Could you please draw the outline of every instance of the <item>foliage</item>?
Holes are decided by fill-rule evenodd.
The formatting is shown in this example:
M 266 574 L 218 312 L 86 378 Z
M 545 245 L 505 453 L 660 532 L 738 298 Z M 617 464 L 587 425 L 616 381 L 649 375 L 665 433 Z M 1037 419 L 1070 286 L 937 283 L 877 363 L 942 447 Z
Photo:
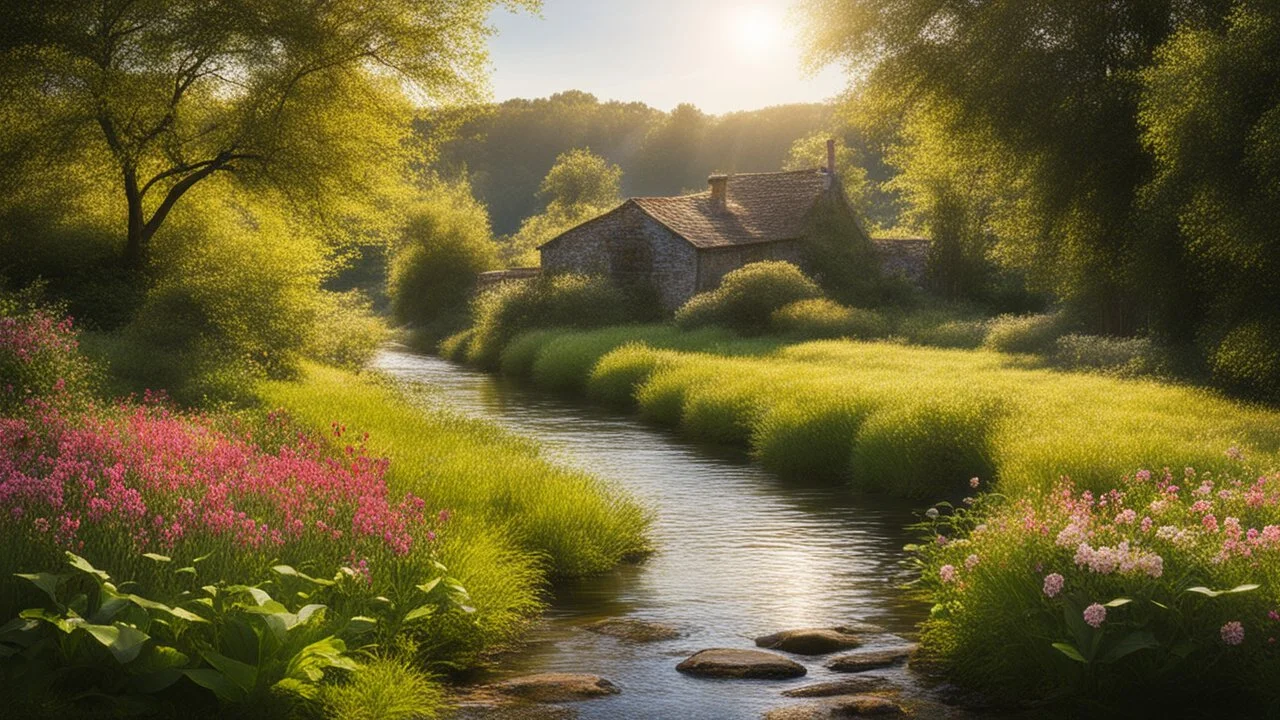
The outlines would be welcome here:
M 154 250 L 161 272 L 134 320 L 123 329 L 121 339 L 110 348 L 111 369 L 127 391 L 166 389 L 174 399 L 187 404 L 245 397 L 258 377 L 285 377 L 295 372 L 315 327 L 319 299 L 318 286 L 325 263 L 313 239 L 270 210 L 231 196 L 221 203 L 202 205 L 200 215 L 179 210 L 161 235 Z
M 244 188 L 277 193 L 278 198 L 325 222 L 336 237 L 355 228 L 355 218 L 377 224 L 379 204 L 396 195 L 407 173 L 409 112 L 404 86 L 432 98 L 462 100 L 477 98 L 486 58 L 488 0 L 455 0 L 442 6 L 400 2 L 372 5 L 349 1 L 297 8 L 280 4 L 246 12 L 234 2 L 133 2 L 103 14 L 90 3 L 6 3 L 3 9 L 9 28 L 0 56 L 10 82 L 6 102 L 20 119 L 0 140 L 6 147 L 26 143 L 26 170 L 39 168 L 39 150 L 84 149 L 112 167 L 128 219 L 124 259 L 135 268 L 149 260 L 151 240 L 189 191 L 216 176 L 230 177 Z
M 533 281 L 504 283 L 482 294 L 474 301 L 472 311 L 474 332 L 469 340 L 466 355 L 470 362 L 489 368 L 497 367 L 503 349 L 517 334 L 536 328 L 563 327 L 590 328 L 624 323 L 635 318 L 636 308 L 625 293 L 604 278 L 569 274 L 541 276 Z
M 343 292 L 320 292 L 312 331 L 302 352 L 310 358 L 340 367 L 355 370 L 364 367 L 391 335 L 382 318 L 374 314 L 370 300 L 359 289 Z
M 1156 305 L 1155 330 L 1178 344 L 1198 343 L 1215 379 L 1225 386 L 1261 399 L 1280 399 L 1280 345 L 1275 308 L 1280 305 L 1280 251 L 1275 240 L 1280 221 L 1276 200 L 1280 194 L 1280 72 L 1270 51 L 1280 40 L 1280 13 L 1274 3 L 1255 0 L 1234 1 L 1225 23 L 1209 26 L 1186 25 L 1173 35 L 1144 72 L 1139 119 L 1146 148 L 1155 161 L 1156 174 L 1144 192 L 1145 210 L 1154 216 L 1146 253 L 1142 257 Z
M 929 222 L 953 224 L 958 247 L 979 263 L 985 246 L 1004 266 L 1024 271 L 1035 287 L 1050 290 L 1101 329 L 1113 333 L 1133 333 L 1153 304 L 1142 280 L 1160 278 L 1174 288 L 1185 275 L 1177 265 L 1178 251 L 1166 253 L 1146 242 L 1139 194 L 1152 166 L 1138 119 L 1144 73 L 1161 49 L 1179 30 L 1213 26 L 1233 3 L 1119 2 L 1101 11 L 1090 2 L 938 5 L 924 0 L 878 0 L 844 7 L 815 0 L 808 2 L 813 60 L 857 66 L 863 79 L 853 100 L 867 117 L 907 119 L 898 129 L 880 121 L 881 137 L 894 146 L 895 165 L 913 174 L 903 189 L 937 206 Z M 1208 119 L 1217 115 L 1217 107 L 1187 115 Z
M 659 325 L 580 331 L 562 329 L 537 333 L 520 352 L 545 368 L 559 364 L 548 387 L 585 387 L 588 395 L 614 404 L 634 404 L 645 418 L 692 433 L 744 445 L 768 465 L 786 474 L 846 479 L 863 488 L 918 497 L 951 492 L 975 475 L 998 480 L 1007 494 L 1033 493 L 1062 474 L 1095 491 L 1126 468 L 1164 459 L 1216 471 L 1228 464 L 1216 448 L 1236 444 L 1262 459 L 1279 460 L 1276 412 L 1236 403 L 1196 388 L 1054 369 L 1052 354 L 1043 364 L 992 351 L 957 351 L 901 344 L 831 341 L 790 344 L 779 338 L 744 338 L 703 330 L 688 332 Z
M 568 209 L 582 206 L 605 208 L 616 204 L 619 200 L 622 175 L 621 169 L 591 152 L 589 148 L 581 148 L 568 151 L 558 156 L 539 188 L 538 196 L 545 202 L 549 211 L 557 207 Z
M 321 700 L 326 716 L 338 720 L 423 720 L 437 717 L 445 697 L 438 685 L 407 662 L 390 658 L 377 658 L 362 665 L 361 669 L 351 677 L 350 682 L 327 684 L 321 689 Z
M 487 211 L 472 196 L 466 184 L 438 184 L 408 211 L 408 220 L 393 253 L 388 280 L 393 312 L 398 321 L 424 327 L 449 329 L 460 322 L 475 286 L 476 276 L 497 266 L 497 253 L 491 235 Z
M 905 292 L 905 283 L 884 277 L 880 272 L 881 262 L 876 248 L 855 217 L 837 205 L 825 202 L 811 215 L 810 228 L 804 242 L 807 266 L 813 274 L 814 279 L 828 295 L 841 302 L 857 305 L 874 305 L 901 299 Z
M 697 294 L 676 312 L 675 320 L 680 327 L 690 328 L 708 325 L 716 325 L 747 333 L 762 333 L 768 329 L 771 316 L 774 312 L 795 301 L 820 297 L 822 293 L 819 287 L 794 265 L 780 261 L 766 261 L 748 264 L 725 275 L 717 289 Z
M 396 457 L 387 472 L 387 483 L 391 492 L 419 494 L 448 509 L 455 515 L 441 541 L 440 558 L 471 593 L 484 622 L 499 628 L 501 618 L 487 619 L 486 602 L 497 602 L 501 597 L 485 598 L 486 587 L 507 571 L 520 581 L 518 611 L 535 602 L 538 573 L 505 569 L 506 565 L 550 571 L 557 576 L 583 575 L 607 570 L 624 557 L 644 550 L 645 514 L 637 504 L 589 475 L 549 463 L 534 444 L 491 425 L 437 409 L 415 406 L 396 391 L 333 369 L 311 367 L 301 383 L 267 383 L 261 391 L 269 405 L 286 407 L 296 418 L 319 430 L 341 412 L 351 432 L 370 431 L 369 450 Z M 466 554 L 488 551 L 490 567 L 459 560 L 454 554 Z M 483 547 L 495 543 L 506 545 L 501 552 Z M 447 546 L 451 536 L 458 545 Z
M 560 154 L 539 187 L 538 196 L 546 203 L 543 212 L 526 218 L 513 236 L 503 241 L 502 251 L 504 263 L 508 266 L 536 266 L 541 261 L 536 248 L 567 230 L 616 206 L 620 201 L 621 169 L 586 149 L 573 149 Z
M 987 333 L 983 344 L 986 348 L 1012 353 L 1046 353 L 1052 349 L 1055 343 L 1065 330 L 1063 317 L 1059 314 L 1039 314 L 1021 316 L 1003 315 L 990 320 L 987 325 Z
M 1057 339 L 1052 352 L 1052 361 L 1055 366 L 1071 370 L 1093 370 L 1126 377 L 1149 376 L 1170 376 L 1173 365 L 1166 349 L 1159 346 L 1149 338 L 1120 338 L 1075 334 L 1067 334 Z
M 97 388 L 97 371 L 78 351 L 78 335 L 69 317 L 58 320 L 54 309 L 43 306 L 33 297 L 35 288 L 29 288 L 27 292 L 6 293 L 0 288 L 0 418 L 21 416 L 47 405 L 65 411 L 81 407 L 88 403 Z
M 857 150 L 847 145 L 843 138 L 834 138 L 826 131 L 817 131 L 796 140 L 791 146 L 787 160 L 782 166 L 782 170 L 809 170 L 820 167 L 825 169 L 827 162 L 827 141 L 836 140 L 836 177 L 846 198 L 858 217 L 866 224 L 869 231 L 877 227 L 869 219 L 872 189 L 865 169 L 858 164 Z
M 846 307 L 825 298 L 795 301 L 773 312 L 770 321 L 771 328 L 776 332 L 804 339 L 830 339 L 839 338 L 870 339 L 885 336 L 888 331 L 888 324 L 881 315 L 871 310 Z
M 675 195 L 687 190 L 705 188 L 707 176 L 715 172 L 773 172 L 784 165 L 793 143 L 825 126 L 833 114 L 830 104 L 793 104 L 710 117 L 691 108 L 669 114 L 639 102 L 602 101 L 583 91 L 567 91 L 544 98 L 507 100 L 502 103 L 458 110 L 450 108 L 432 110 L 416 123 L 422 137 L 434 139 L 445 133 L 435 165 L 447 177 L 467 173 L 479 199 L 489 207 L 498 234 L 512 233 L 543 208 L 536 191 L 559 155 L 577 148 L 587 148 L 623 170 L 622 196 Z M 852 132 L 846 141 L 858 151 L 859 161 L 883 174 L 878 151 Z M 817 167 L 825 156 L 825 150 L 807 160 L 805 167 Z
M 969 499 L 972 509 L 943 506 L 930 510 L 920 526 L 925 541 L 914 548 L 921 570 L 920 592 L 935 605 L 922 635 L 922 654 L 939 669 L 964 686 L 999 692 L 998 697 L 1031 701 L 1062 696 L 1114 711 L 1129 707 L 1140 696 L 1144 713 L 1214 702 L 1226 712 L 1276 704 L 1275 689 L 1262 679 L 1275 671 L 1276 656 L 1270 641 L 1277 633 L 1276 563 L 1270 560 L 1280 545 L 1276 508 L 1280 476 L 1241 465 L 1242 454 L 1231 448 L 1232 463 L 1221 472 L 1139 470 L 1102 492 L 1082 491 L 1066 479 L 1042 493 L 1011 498 L 992 493 Z

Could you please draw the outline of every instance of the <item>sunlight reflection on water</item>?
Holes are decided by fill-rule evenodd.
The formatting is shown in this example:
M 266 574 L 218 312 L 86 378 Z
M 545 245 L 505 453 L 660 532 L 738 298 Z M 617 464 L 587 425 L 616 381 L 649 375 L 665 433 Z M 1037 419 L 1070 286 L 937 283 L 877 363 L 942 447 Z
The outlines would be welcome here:
M 434 401 L 461 412 L 490 420 L 544 443 L 552 459 L 588 470 L 623 488 L 655 512 L 651 536 L 657 551 L 642 564 L 555 588 L 557 594 L 544 622 L 521 653 L 505 659 L 500 674 L 549 671 L 588 672 L 604 675 L 622 688 L 620 695 L 575 705 L 580 718 L 757 718 L 766 709 L 786 704 L 778 693 L 787 686 L 835 678 L 819 661 L 808 662 L 809 675 L 799 680 L 775 682 L 706 681 L 679 675 L 673 666 L 687 654 L 709 647 L 752 647 L 751 637 L 790 628 L 867 622 L 908 637 L 928 608 L 907 598 L 899 586 L 911 578 L 901 546 L 910 540 L 903 527 L 914 519 L 909 504 L 854 495 L 842 488 L 781 481 L 737 452 L 692 444 L 621 414 L 570 402 L 427 356 L 389 349 L 381 354 L 374 366 L 397 379 L 429 384 Z M 686 633 L 680 639 L 636 646 L 581 630 L 585 623 L 619 615 L 674 625 Z M 905 682 L 905 670 L 877 671 Z

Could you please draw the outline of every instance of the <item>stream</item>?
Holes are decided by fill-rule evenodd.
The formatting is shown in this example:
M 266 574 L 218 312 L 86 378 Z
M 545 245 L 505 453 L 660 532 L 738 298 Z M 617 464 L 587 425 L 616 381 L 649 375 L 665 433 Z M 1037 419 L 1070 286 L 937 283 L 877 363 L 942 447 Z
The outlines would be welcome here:
M 715 647 L 753 648 L 752 637 L 788 629 L 870 623 L 909 639 L 928 608 L 908 598 L 900 586 L 912 577 L 901 547 L 912 539 L 903 528 L 915 519 L 912 505 L 886 498 L 859 496 L 839 486 L 782 481 L 734 450 L 692 443 L 626 415 L 568 400 L 439 359 L 396 348 L 381 352 L 374 367 L 399 380 L 426 384 L 433 401 L 458 412 L 492 421 L 544 444 L 551 460 L 585 469 L 624 490 L 653 511 L 652 557 L 601 576 L 555 586 L 553 603 L 520 652 L 508 655 L 486 680 L 537 672 L 582 672 L 603 675 L 622 689 L 619 694 L 572 705 L 579 718 L 759 718 L 764 711 L 796 702 L 778 694 L 789 687 L 846 677 L 823 668 L 823 658 L 799 658 L 810 670 L 804 679 L 774 681 L 701 680 L 675 672 L 676 663 L 698 650 Z M 584 630 L 582 625 L 615 616 L 673 625 L 685 633 L 678 639 L 638 645 Z M 922 699 L 929 694 L 908 671 L 900 667 L 875 671 Z M 872 637 L 869 650 L 902 639 Z

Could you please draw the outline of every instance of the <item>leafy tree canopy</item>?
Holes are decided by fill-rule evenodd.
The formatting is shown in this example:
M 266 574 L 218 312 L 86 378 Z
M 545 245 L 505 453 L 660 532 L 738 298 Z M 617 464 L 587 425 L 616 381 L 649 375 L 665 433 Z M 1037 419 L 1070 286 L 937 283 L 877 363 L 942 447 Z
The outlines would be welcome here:
M 475 101 L 484 81 L 487 15 L 496 0 L 383 1 L 339 0 L 311 3 L 269 0 L 0 0 L 6 29 L 0 39 L 0 66 L 6 121 L 0 133 L 0 154 L 30 160 L 27 170 L 45 164 L 31 149 L 88 155 L 110 166 L 127 227 L 124 259 L 135 268 L 148 261 L 150 240 L 185 194 L 208 178 L 223 174 L 256 191 L 274 193 L 305 215 L 327 223 L 330 232 L 351 231 L 353 218 L 373 219 L 408 167 L 409 147 L 403 142 L 412 112 L 406 92 L 423 101 Z M 537 0 L 506 0 L 508 5 L 534 6 Z M 42 177 L 39 182 L 58 183 L 58 177 Z

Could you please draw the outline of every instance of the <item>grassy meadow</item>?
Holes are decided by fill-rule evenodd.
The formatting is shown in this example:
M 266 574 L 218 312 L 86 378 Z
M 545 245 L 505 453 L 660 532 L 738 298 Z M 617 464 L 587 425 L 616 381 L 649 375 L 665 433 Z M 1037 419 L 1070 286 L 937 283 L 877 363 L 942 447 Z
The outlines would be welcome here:
M 587 331 L 538 330 L 518 337 L 501 350 L 500 370 L 551 389 L 579 391 L 596 400 L 635 407 L 645 417 L 700 439 L 748 446 L 760 461 L 783 474 L 846 477 L 858 488 L 920 498 L 957 495 L 971 476 L 998 480 L 1005 493 L 1044 487 L 1065 474 L 1084 487 L 1100 486 L 1140 467 L 1189 466 L 1205 469 L 1225 467 L 1227 448 L 1238 447 L 1259 462 L 1280 458 L 1280 412 L 1228 400 L 1211 391 L 1157 381 L 1040 368 L 1030 357 L 983 350 L 953 350 L 880 342 L 826 341 L 790 344 L 775 338 L 742 338 L 713 328 L 686 332 L 666 326 L 636 326 Z

